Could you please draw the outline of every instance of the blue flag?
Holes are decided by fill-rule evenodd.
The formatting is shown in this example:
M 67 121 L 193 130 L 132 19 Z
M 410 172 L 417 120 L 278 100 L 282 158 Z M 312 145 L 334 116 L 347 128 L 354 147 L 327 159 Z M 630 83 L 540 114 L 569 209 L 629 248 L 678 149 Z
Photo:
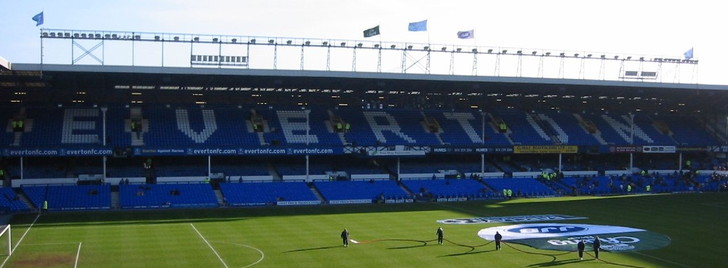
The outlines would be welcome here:
M 32 20 L 36 22 L 36 26 L 39 26 L 43 24 L 44 22 L 44 17 L 43 12 L 41 12 L 36 15 L 32 17 Z
M 457 32 L 457 35 L 459 39 L 473 39 L 474 37 L 474 30 L 471 30 L 467 31 L 461 31 Z
M 688 51 L 684 52 L 684 58 L 687 59 L 692 59 L 693 57 L 693 48 L 690 48 Z
M 408 30 L 411 31 L 427 31 L 427 20 L 423 20 L 423 21 L 409 23 Z

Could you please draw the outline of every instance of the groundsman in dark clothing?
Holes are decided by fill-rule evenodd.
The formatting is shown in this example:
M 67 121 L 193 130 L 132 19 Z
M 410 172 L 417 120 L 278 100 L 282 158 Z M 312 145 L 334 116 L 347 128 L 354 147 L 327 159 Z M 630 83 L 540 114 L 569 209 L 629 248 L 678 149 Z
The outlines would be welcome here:
M 436 232 L 437 236 L 438 244 L 442 245 L 443 244 L 444 232 L 442 228 L 440 226 Z
M 341 233 L 341 237 L 343 242 L 343 246 L 346 247 L 348 247 L 349 237 L 349 233 L 347 229 L 344 229 Z
M 583 240 L 580 240 L 577 245 L 578 253 L 578 257 L 579 255 L 580 260 L 583 260 L 583 255 L 585 248 L 585 242 L 584 244 Z
M 500 250 L 501 249 L 501 245 L 502 235 L 498 232 L 496 232 L 495 236 L 496 250 Z

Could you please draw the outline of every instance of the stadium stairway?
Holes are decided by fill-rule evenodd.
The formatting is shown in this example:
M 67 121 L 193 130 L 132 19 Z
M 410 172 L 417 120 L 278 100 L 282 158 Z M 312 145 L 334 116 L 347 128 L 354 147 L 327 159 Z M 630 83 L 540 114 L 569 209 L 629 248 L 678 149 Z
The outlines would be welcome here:
M 313 182 L 306 182 L 306 185 L 310 188 L 313 193 L 322 203 L 326 203 L 327 201 L 323 196 Z
M 225 201 L 225 199 L 219 187 L 215 187 L 213 190 L 215 194 L 218 204 L 220 207 L 224 207 L 227 205 Z
M 117 186 L 113 186 L 112 185 L 110 194 L 111 198 L 111 209 L 118 209 L 120 208 L 119 193 L 119 187 Z
M 32 202 L 31 202 L 20 188 L 15 188 L 13 189 L 17 196 L 32 210 L 38 209 L 36 208 Z

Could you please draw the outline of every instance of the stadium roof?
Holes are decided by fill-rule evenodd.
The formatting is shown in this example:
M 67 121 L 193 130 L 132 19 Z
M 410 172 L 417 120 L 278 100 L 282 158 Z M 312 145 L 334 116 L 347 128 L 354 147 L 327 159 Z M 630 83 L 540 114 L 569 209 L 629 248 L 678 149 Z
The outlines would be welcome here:
M 451 108 L 453 103 L 472 108 L 494 104 L 506 106 L 541 107 L 545 108 L 557 106 L 578 109 L 582 106 L 619 108 L 669 111 L 677 109 L 684 111 L 711 110 L 717 112 L 726 112 L 725 104 L 728 99 L 728 86 L 720 85 L 690 84 L 647 82 L 513 77 L 358 72 L 285 70 L 265 70 L 234 68 L 212 68 L 70 65 L 12 64 L 12 70 L 3 70 L 0 76 L 0 87 L 3 100 L 12 100 L 18 92 L 26 92 L 23 103 L 38 102 L 27 92 L 37 92 L 44 102 L 70 102 L 73 94 L 82 91 L 89 99 L 95 94 L 101 94 L 100 99 L 88 100 L 94 103 L 119 101 L 128 102 L 135 98 L 130 94 L 145 95 L 156 95 L 152 101 L 165 102 L 167 98 L 159 95 L 174 95 L 194 103 L 233 103 L 231 96 L 249 97 L 253 95 L 258 97 L 257 104 L 279 101 L 282 96 L 289 104 L 314 103 L 325 94 L 334 106 L 349 101 L 349 105 L 371 100 L 383 102 L 393 107 L 405 107 L 404 103 L 418 98 L 430 103 L 445 103 L 442 107 Z M 290 96 L 296 96 L 297 100 L 291 101 Z M 197 92 L 185 98 L 190 91 Z M 55 93 L 49 99 L 48 92 Z

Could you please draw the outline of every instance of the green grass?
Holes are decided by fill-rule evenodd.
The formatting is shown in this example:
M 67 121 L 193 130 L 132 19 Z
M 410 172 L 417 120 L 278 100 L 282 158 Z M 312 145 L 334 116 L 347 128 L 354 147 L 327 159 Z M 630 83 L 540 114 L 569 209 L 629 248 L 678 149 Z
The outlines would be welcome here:
M 228 209 L 128 211 L 60 212 L 41 215 L 28 231 L 36 215 L 16 215 L 13 219 L 13 244 L 21 242 L 3 267 L 73 267 L 77 263 L 78 267 L 255 267 L 570 267 L 728 267 L 728 256 L 724 251 L 727 236 L 722 229 L 728 222 L 728 194 L 677 194 L 616 197 L 574 197 L 475 202 L 297 207 L 242 208 Z M 478 230 L 499 224 L 457 225 L 439 225 L 435 220 L 489 216 L 528 215 L 533 214 L 564 214 L 589 218 L 567 222 L 625 226 L 645 229 L 669 236 L 672 240 L 671 245 L 658 250 L 616 253 L 604 252 L 601 261 L 594 260 L 576 261 L 576 253 L 541 250 L 518 244 L 509 244 L 500 251 L 493 251 L 493 245 L 477 236 Z M 353 239 L 369 242 L 342 247 L 339 235 L 343 228 L 348 228 Z M 434 242 L 437 226 L 444 227 L 447 241 L 442 247 Z M 8 255 L 2 254 L 0 260 L 5 260 Z

